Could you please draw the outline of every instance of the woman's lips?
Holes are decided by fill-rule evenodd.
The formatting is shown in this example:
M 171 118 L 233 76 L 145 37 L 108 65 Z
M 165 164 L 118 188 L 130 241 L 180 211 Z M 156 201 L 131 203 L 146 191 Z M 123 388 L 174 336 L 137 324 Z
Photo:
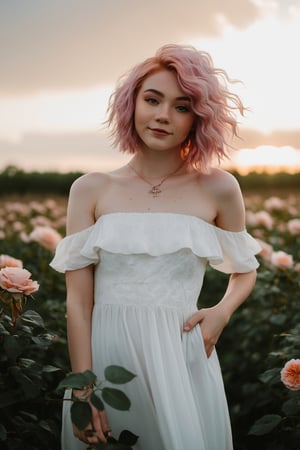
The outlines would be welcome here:
M 157 135 L 164 136 L 165 136 L 172 134 L 167 131 L 163 129 L 155 128 L 149 128 L 152 133 Z

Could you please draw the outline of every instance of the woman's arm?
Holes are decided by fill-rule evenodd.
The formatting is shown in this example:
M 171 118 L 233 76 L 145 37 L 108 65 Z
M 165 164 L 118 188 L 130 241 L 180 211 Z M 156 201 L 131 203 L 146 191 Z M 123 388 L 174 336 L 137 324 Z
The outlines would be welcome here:
M 201 324 L 201 330 L 207 355 L 210 356 L 224 328 L 229 321 L 231 316 L 238 307 L 244 302 L 251 292 L 255 284 L 256 278 L 256 269 L 247 273 L 235 273 L 230 276 L 228 285 L 225 293 L 222 299 L 214 306 L 210 308 L 202 308 L 190 317 L 184 325 L 184 331 L 191 331 L 197 324 Z M 243 201 L 239 186 L 234 177 L 226 172 L 215 171 L 213 181 L 213 189 L 218 207 L 215 222 L 218 227 L 230 231 L 241 231 L 245 229 L 245 210 Z
M 231 316 L 238 307 L 244 302 L 251 292 L 254 286 L 256 278 L 256 270 L 246 273 L 233 273 L 230 277 L 226 292 L 221 300 L 215 306 L 208 308 L 202 308 L 190 317 L 184 326 L 184 331 L 190 331 L 198 324 L 200 324 L 206 352 L 208 357 L 210 356 L 223 330 L 229 321 Z
M 81 269 L 67 272 L 66 275 L 67 299 L 67 327 L 69 355 L 71 364 L 72 372 L 76 373 L 92 369 L 91 334 L 92 315 L 94 303 L 94 269 L 93 264 Z M 95 188 L 96 174 L 92 174 L 79 178 L 72 186 L 69 198 L 67 217 L 67 234 L 69 235 L 80 231 L 90 226 L 95 223 L 95 204 L 94 193 L 99 191 Z M 103 442 L 107 442 L 104 434 L 109 428 L 105 412 L 100 412 L 91 405 L 92 411 L 92 421 L 85 430 L 80 430 L 73 426 L 75 436 L 87 444 L 95 444 L 99 442 L 98 438 Z M 74 390 L 73 395 L 80 397 L 87 390 Z

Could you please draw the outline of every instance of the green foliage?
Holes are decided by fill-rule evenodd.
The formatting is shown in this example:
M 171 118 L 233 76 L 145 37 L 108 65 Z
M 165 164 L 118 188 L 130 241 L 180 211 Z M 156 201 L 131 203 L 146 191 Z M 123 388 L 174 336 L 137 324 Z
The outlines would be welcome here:
M 12 335 L 13 324 L 11 319 L 2 309 L 0 317 L 0 446 L 2 450 L 40 450 L 41 448 L 50 450 L 59 449 L 58 442 L 60 430 L 60 410 L 58 398 L 56 392 L 56 385 L 64 374 L 59 368 L 47 363 L 47 352 L 55 337 L 48 332 L 40 315 L 34 311 L 28 310 L 17 319 L 17 333 Z
M 67 195 L 71 185 L 75 179 L 82 175 L 82 173 L 78 172 L 62 174 L 55 172 L 26 172 L 14 166 L 8 166 L 0 175 L 1 194 L 4 195 L 17 193 L 22 195 L 27 194 L 50 194 Z

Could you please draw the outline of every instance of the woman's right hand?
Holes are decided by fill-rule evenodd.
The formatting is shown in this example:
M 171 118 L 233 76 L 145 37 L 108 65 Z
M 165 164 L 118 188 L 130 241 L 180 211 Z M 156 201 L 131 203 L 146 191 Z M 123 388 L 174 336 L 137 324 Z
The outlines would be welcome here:
M 110 428 L 105 410 L 101 411 L 97 409 L 90 403 L 92 414 L 92 422 L 83 430 L 79 430 L 73 423 L 73 432 L 76 438 L 87 444 L 96 444 L 100 442 L 105 443 L 107 442 L 107 437 L 111 435 L 111 428 Z M 80 394 L 78 395 L 78 391 L 74 392 L 75 396 L 80 396 Z

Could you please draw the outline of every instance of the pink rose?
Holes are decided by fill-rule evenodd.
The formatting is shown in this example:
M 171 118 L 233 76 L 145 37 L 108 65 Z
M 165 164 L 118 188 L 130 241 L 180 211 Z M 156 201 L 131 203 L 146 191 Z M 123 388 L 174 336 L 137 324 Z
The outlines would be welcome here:
M 288 231 L 293 235 L 299 235 L 300 233 L 300 219 L 296 218 L 288 221 L 287 226 Z
M 30 280 L 31 274 L 28 270 L 22 268 L 16 267 L 7 267 L 0 270 L 0 287 L 5 290 L 12 293 L 22 293 L 26 295 L 29 295 L 35 292 L 39 289 L 39 285 L 36 281 Z
M 253 227 L 262 226 L 268 229 L 272 229 L 273 227 L 273 219 L 269 212 L 263 210 L 255 213 L 251 211 L 247 211 L 246 216 L 246 218 L 247 224 Z
M 270 230 L 273 228 L 273 219 L 270 214 L 266 211 L 259 211 L 255 213 L 256 221 L 257 221 L 257 225 L 260 225 Z
M 270 258 L 270 262 L 276 267 L 283 269 L 288 269 L 292 267 L 293 265 L 293 256 L 286 253 L 287 252 L 281 251 L 276 251 L 278 252 L 273 252 Z
M 54 252 L 58 244 L 62 238 L 62 237 L 57 231 L 50 227 L 46 226 L 36 226 L 32 232 L 30 233 L 29 237 L 31 241 L 35 241 L 47 249 L 53 252 Z
M 273 253 L 273 247 L 269 244 L 264 241 L 260 240 L 261 239 L 256 239 L 261 248 L 261 250 L 259 254 L 263 259 L 269 261 Z
M 296 391 L 296 390 L 300 390 L 300 359 L 290 359 L 285 365 L 281 371 L 281 380 L 282 382 L 288 389 Z
M 274 210 L 281 211 L 285 209 L 286 205 L 286 201 L 278 197 L 274 196 L 272 196 L 265 200 L 264 205 L 266 209 L 270 210 Z
M 20 260 L 12 257 L 8 255 L 3 254 L 1 255 L 0 256 L 0 269 L 6 267 L 16 267 L 23 268 L 23 262 Z

